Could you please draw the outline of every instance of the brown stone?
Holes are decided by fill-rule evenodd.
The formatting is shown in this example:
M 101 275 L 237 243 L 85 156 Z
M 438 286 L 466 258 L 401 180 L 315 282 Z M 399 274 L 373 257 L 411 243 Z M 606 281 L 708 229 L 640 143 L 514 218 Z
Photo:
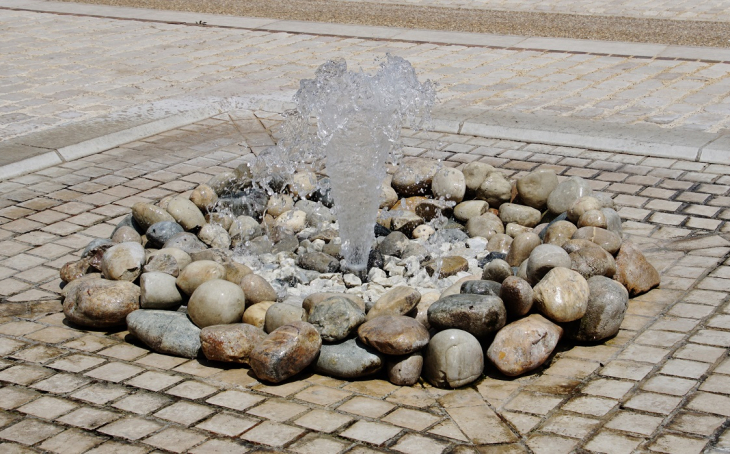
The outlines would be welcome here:
M 622 284 L 628 290 L 631 297 L 639 295 L 659 286 L 661 278 L 654 266 L 650 264 L 636 246 L 629 242 L 626 242 L 622 244 L 616 259 L 616 272 L 613 278 Z
M 206 327 L 201 330 L 200 336 L 202 351 L 206 358 L 215 361 L 249 364 L 249 356 L 254 347 L 263 341 L 267 334 L 261 329 L 252 325 L 244 323 L 236 323 L 238 324 L 216 325 Z
M 516 236 L 511 244 L 510 249 L 505 260 L 509 263 L 510 266 L 520 266 L 524 260 L 528 258 L 533 249 L 542 243 L 539 236 L 537 234 L 530 232 L 526 232 Z
M 367 314 L 367 321 L 377 317 L 387 315 L 404 315 L 412 310 L 419 302 L 421 298 L 421 294 L 415 289 L 405 286 L 400 286 L 394 288 L 383 294 L 373 306 Z
M 488 357 L 503 374 L 510 376 L 517 376 L 538 368 L 547 360 L 555 348 L 563 332 L 562 328 L 537 314 L 533 314 L 525 318 L 516 321 L 506 326 L 498 332 L 487 352 Z
M 569 221 L 562 220 L 553 223 L 547 227 L 543 240 L 543 244 L 553 244 L 562 247 L 564 243 L 570 240 L 577 230 L 577 227 Z
M 593 276 L 600 276 L 613 277 L 616 271 L 616 264 L 613 256 L 604 249 L 596 245 L 596 246 L 582 248 L 570 254 L 571 264 L 571 269 L 578 272 L 586 279 L 588 279 Z
M 61 280 L 67 283 L 79 278 L 92 271 L 93 269 L 90 264 L 90 260 L 86 259 L 81 259 L 81 260 L 72 262 L 68 262 L 62 266 L 59 273 Z
M 119 326 L 123 326 L 127 315 L 139 308 L 140 287 L 127 281 L 116 281 L 95 278 L 91 279 L 80 279 L 70 282 L 66 289 L 66 295 L 63 305 L 63 310 L 66 317 L 71 323 L 90 328 L 101 329 Z
M 315 327 L 306 322 L 300 321 L 282 326 L 271 333 L 252 350 L 249 357 L 249 364 L 256 375 L 259 379 L 274 383 L 278 383 L 299 373 L 315 360 L 322 344 L 321 338 Z
M 419 322 L 413 318 L 405 316 L 381 316 L 368 321 L 358 327 L 358 336 L 362 342 L 385 354 L 392 355 L 405 355 L 419 350 L 428 344 L 429 334 L 425 327 Z
M 250 324 L 259 328 L 263 329 L 265 325 L 265 317 L 268 310 L 272 305 L 277 304 L 273 301 L 265 301 L 249 306 L 244 312 L 242 319 L 243 323 Z
M 278 295 L 272 286 L 261 276 L 254 274 L 248 274 L 242 278 L 240 284 L 246 297 L 247 304 L 256 304 L 265 301 L 275 301 L 278 299 Z
M 557 267 L 551 269 L 533 289 L 533 297 L 536 308 L 548 318 L 556 322 L 570 322 L 581 318 L 586 313 L 589 294 L 589 287 L 587 281 L 578 273 L 567 268 Z
M 467 271 L 469 267 L 467 260 L 463 257 L 459 256 L 448 256 L 440 259 L 432 260 L 426 263 L 425 266 L 426 270 L 431 277 L 438 271 L 439 278 L 443 278 L 452 276 L 462 271 Z
M 580 227 L 574 234 L 572 238 L 575 239 L 584 239 L 592 241 L 605 249 L 612 255 L 616 254 L 621 246 L 621 237 L 614 232 L 602 228 L 594 227 Z

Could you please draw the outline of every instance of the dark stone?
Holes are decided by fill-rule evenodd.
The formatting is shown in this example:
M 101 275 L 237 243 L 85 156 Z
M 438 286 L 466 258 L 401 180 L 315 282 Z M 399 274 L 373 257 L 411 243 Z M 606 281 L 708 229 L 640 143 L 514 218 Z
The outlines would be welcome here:
M 480 339 L 496 332 L 506 324 L 506 312 L 503 302 L 499 297 L 491 295 L 458 294 L 444 297 L 437 301 L 429 307 L 427 314 L 429 323 L 432 327 L 438 330 L 451 329 L 459 329 L 467 332 Z
M 305 322 L 295 322 L 282 326 L 272 332 L 250 352 L 249 361 L 252 369 L 258 378 L 269 382 L 278 383 L 299 373 L 315 360 L 322 344 L 321 338 L 314 326 Z
M 382 269 L 384 265 L 384 258 L 382 253 L 377 250 L 372 249 L 369 254 L 367 268 L 368 271 L 372 268 L 377 268 Z
M 382 368 L 383 362 L 383 355 L 376 350 L 365 345 L 356 339 L 350 339 L 338 344 L 322 345 L 319 356 L 314 366 L 314 370 L 318 373 L 332 377 L 350 379 L 363 377 L 377 372 Z
M 190 358 L 196 357 L 201 346 L 200 337 L 200 329 L 192 323 L 184 313 L 164 310 L 138 310 L 127 315 L 126 320 L 129 332 L 157 353 Z
M 182 226 L 176 222 L 172 221 L 161 221 L 163 222 L 158 222 L 150 226 L 147 230 L 145 234 L 148 240 L 148 245 L 151 247 L 160 248 L 171 238 L 176 234 L 184 232 L 184 230 Z
M 409 238 L 404 233 L 396 231 L 387 235 L 378 246 L 377 249 L 381 254 L 386 255 L 401 257 L 403 252 L 410 242 Z
M 296 236 L 285 233 L 281 233 L 277 241 L 272 250 L 273 255 L 282 252 L 294 253 L 299 246 L 299 242 Z
M 488 263 L 489 263 L 494 260 L 498 259 L 502 260 L 506 260 L 507 254 L 499 252 L 491 252 L 484 257 L 480 259 L 479 258 L 478 264 L 480 268 L 482 268 Z
M 386 237 L 391 234 L 391 230 L 390 230 L 383 226 L 377 223 L 376 223 L 374 227 L 374 232 L 376 237 Z
M 462 283 L 460 293 L 463 294 L 490 295 L 495 296 L 499 296 L 501 291 L 501 284 L 495 281 L 487 280 L 473 280 Z
M 319 180 L 317 189 L 310 195 L 310 199 L 314 201 L 318 202 L 327 207 L 331 209 L 334 205 L 334 200 L 331 194 L 330 179 L 326 177 Z
M 321 273 L 333 273 L 338 271 L 340 267 L 339 261 L 338 261 L 333 257 L 321 252 L 309 252 L 301 255 L 297 258 L 297 265 L 304 269 L 317 271 Z

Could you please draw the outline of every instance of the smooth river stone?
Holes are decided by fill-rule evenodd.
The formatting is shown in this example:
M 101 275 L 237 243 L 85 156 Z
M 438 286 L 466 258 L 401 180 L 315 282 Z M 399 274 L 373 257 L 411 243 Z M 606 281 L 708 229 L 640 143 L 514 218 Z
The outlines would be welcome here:
M 389 208 L 398 201 L 398 195 L 394 189 L 388 184 L 383 183 L 381 187 L 380 199 L 380 203 L 379 208 Z
M 207 360 L 245 364 L 249 364 L 249 356 L 254 347 L 264 340 L 266 336 L 265 332 L 259 328 L 249 324 L 243 323 L 233 323 L 235 324 L 217 325 L 209 326 L 202 329 L 199 336 L 203 353 Z
M 214 190 L 218 196 L 220 196 L 234 192 L 239 189 L 238 179 L 236 175 L 233 171 L 225 171 L 211 177 L 206 184 Z
M 504 260 L 496 259 L 491 261 L 484 266 L 482 277 L 482 280 L 493 281 L 501 283 L 508 277 L 513 276 L 513 272 L 512 267 Z
M 563 332 L 562 328 L 537 314 L 533 314 L 525 318 L 516 321 L 506 326 L 497 333 L 493 342 L 487 350 L 487 356 L 492 361 L 499 371 L 508 376 L 517 376 L 533 370 L 541 366 L 549 357 L 555 348 Z
M 381 316 L 367 321 L 358 328 L 358 337 L 364 343 L 387 355 L 405 355 L 421 349 L 429 343 L 429 334 L 423 325 L 413 318 L 405 316 Z
M 160 255 L 168 255 L 173 256 L 178 266 L 180 271 L 183 269 L 193 261 L 190 255 L 186 252 L 178 248 L 163 248 L 163 249 L 148 251 L 147 262 L 148 264 L 151 258 Z
M 213 279 L 205 282 L 198 286 L 189 299 L 187 307 L 188 314 L 193 322 L 200 328 L 213 325 L 236 323 L 242 319 L 246 303 L 244 293 L 240 286 L 221 279 Z
M 590 291 L 587 310 L 584 316 L 566 327 L 567 336 L 571 339 L 583 342 L 594 342 L 604 340 L 617 334 L 628 307 L 629 293 L 620 283 L 603 276 L 594 276 L 587 280 Z
M 492 252 L 497 252 L 507 254 L 510 248 L 513 241 L 512 237 L 506 234 L 494 234 L 488 241 L 486 248 L 487 251 Z
M 434 228 L 427 224 L 423 224 L 413 229 L 412 235 L 414 239 L 421 239 L 425 240 L 427 239 L 436 232 Z
M 197 208 L 203 212 L 211 211 L 214 207 L 218 200 L 218 196 L 212 188 L 206 184 L 201 184 L 194 189 L 190 195 L 189 199 Z
M 460 170 L 449 167 L 443 167 L 434 175 L 431 188 L 434 198 L 438 199 L 443 198 L 443 200 L 458 203 L 462 201 L 464 197 L 466 189 L 466 183 L 464 174 Z
M 122 226 L 114 230 L 114 235 L 110 238 L 117 243 L 132 242 L 141 243 L 142 239 L 140 235 L 133 227 L 129 226 Z
M 138 310 L 129 314 L 126 318 L 127 327 L 130 333 L 154 351 L 161 354 L 177 356 L 187 358 L 196 358 L 201 347 L 200 338 L 200 329 L 192 323 L 184 313 L 162 310 Z
M 102 258 L 101 265 L 101 270 L 104 277 L 111 280 L 115 280 L 134 281 L 140 274 L 145 262 L 145 253 L 144 248 L 141 244 L 134 242 L 127 242 L 118 244 L 106 250 Z
M 486 178 L 476 192 L 476 197 L 477 199 L 486 201 L 493 208 L 498 208 L 501 204 L 509 202 L 512 196 L 512 185 L 502 173 L 498 171 L 494 171 L 487 174 Z
M 198 238 L 204 243 L 212 248 L 230 249 L 231 244 L 231 240 L 228 232 L 221 226 L 217 224 L 211 224 L 205 223 L 198 233 Z
M 311 171 L 306 170 L 304 171 L 299 171 L 291 175 L 287 187 L 292 196 L 296 198 L 306 198 L 316 190 L 317 186 L 317 178 L 315 173 Z
M 582 197 L 592 195 L 592 190 L 587 181 L 577 176 L 573 176 L 559 184 L 550 194 L 548 198 L 547 204 L 549 211 L 555 214 L 559 214 L 567 211 L 576 201 Z
M 187 295 L 192 295 L 195 290 L 204 282 L 216 279 L 224 279 L 226 274 L 225 268 L 220 264 L 213 261 L 204 260 L 193 262 L 184 268 L 179 275 L 176 282 L 178 287 Z
M 424 359 L 422 351 L 418 351 L 405 356 L 393 357 L 389 357 L 386 361 L 385 367 L 388 379 L 391 383 L 400 386 L 411 386 L 418 382 L 422 372 Z
M 503 203 L 499 208 L 499 216 L 504 224 L 513 223 L 528 227 L 534 227 L 539 223 L 542 216 L 540 211 L 531 207 L 512 203 Z
M 256 274 L 250 274 L 243 277 L 240 284 L 246 296 L 246 298 L 249 304 L 255 304 L 266 301 L 277 301 L 278 297 L 276 291 L 266 279 Z
M 301 307 L 290 304 L 282 303 L 276 303 L 269 307 L 266 312 L 264 326 L 264 331 L 269 334 L 281 326 L 297 321 L 302 321 L 305 317 L 305 312 Z
M 393 175 L 391 185 L 396 192 L 401 196 L 407 197 L 429 193 L 434 176 L 438 172 L 440 165 L 436 160 L 412 158 L 404 161 Z
M 460 294 L 491 295 L 494 296 L 499 296 L 501 290 L 501 284 L 495 281 L 481 279 L 483 280 L 472 280 L 461 283 Z
M 416 311 L 416 320 L 420 322 L 425 328 L 430 330 L 431 328 L 428 322 L 427 315 L 428 308 L 441 297 L 439 291 L 431 291 L 422 295 L 421 299 L 415 309 Z
M 602 204 L 597 198 L 590 196 L 585 196 L 587 197 L 582 197 L 574 202 L 568 209 L 566 213 L 568 220 L 574 223 L 577 223 L 579 219 L 585 212 L 595 210 L 599 210 L 602 208 Z
M 136 202 L 132 208 L 132 215 L 134 219 L 143 231 L 145 231 L 151 226 L 156 223 L 166 221 L 175 222 L 175 219 L 165 210 L 149 203 L 141 202 Z
M 560 220 L 550 224 L 546 229 L 543 241 L 544 244 L 550 244 L 562 247 L 564 243 L 571 239 L 573 235 L 577 230 L 577 227 L 571 222 L 564 220 Z
M 607 230 L 611 231 L 621 236 L 622 234 L 622 221 L 620 216 L 614 209 L 610 208 L 602 208 L 601 210 L 606 218 Z
M 613 278 L 623 285 L 628 291 L 631 297 L 639 295 L 659 286 L 661 278 L 655 267 L 648 262 L 646 258 L 634 244 L 625 241 L 622 245 L 616 258 L 616 272 Z
M 243 278 L 248 275 L 254 272 L 247 266 L 237 262 L 233 261 L 229 261 L 229 262 L 222 264 L 226 271 L 225 280 L 226 280 L 235 284 L 240 285 Z
M 454 217 L 461 222 L 466 222 L 471 218 L 480 216 L 488 211 L 490 205 L 486 202 L 481 200 L 468 200 L 460 203 L 454 207 Z
M 501 286 L 499 295 L 502 300 L 506 310 L 508 319 L 513 320 L 524 316 L 528 314 L 533 304 L 533 290 L 528 281 L 516 276 L 510 276 L 503 281 Z
M 274 226 L 278 229 L 291 234 L 295 234 L 300 232 L 306 228 L 307 212 L 297 209 L 293 209 L 282 214 L 275 219 Z
M 471 237 L 477 237 L 477 236 L 489 239 L 496 234 L 504 234 L 504 225 L 498 216 L 489 212 L 479 216 L 469 219 L 466 224 L 466 230 L 470 238 Z
M 334 273 L 340 270 L 340 262 L 331 256 L 322 252 L 308 252 L 301 255 L 299 255 L 296 262 L 298 267 L 308 270 L 312 270 L 321 273 Z
M 322 345 L 322 341 L 316 329 L 307 322 L 299 321 L 280 327 L 271 333 L 252 350 L 249 357 L 249 365 L 259 379 L 274 383 L 278 383 L 287 379 L 302 371 L 316 359 Z
M 294 200 L 290 195 L 286 194 L 273 194 L 269 199 L 267 203 L 267 207 L 266 212 L 275 218 L 279 216 L 285 212 L 292 210 L 294 207 Z
M 533 249 L 530 254 L 527 266 L 527 280 L 533 285 L 537 283 L 552 269 L 556 267 L 570 268 L 571 264 L 571 260 L 569 254 L 559 246 L 542 244 Z
M 248 324 L 255 326 L 263 330 L 265 323 L 265 316 L 268 310 L 272 305 L 277 304 L 273 301 L 266 301 L 260 303 L 254 304 L 248 307 L 245 311 L 242 318 L 242 322 Z
M 550 169 L 539 169 L 528 174 L 518 179 L 516 185 L 517 191 L 520 198 L 525 205 L 540 210 L 544 210 L 547 205 L 547 201 L 550 194 L 559 184 L 558 179 L 554 171 Z
M 175 310 L 181 306 L 183 301 L 183 297 L 176 285 L 176 278 L 169 274 L 161 272 L 147 272 L 140 275 L 140 289 L 141 293 L 140 300 L 140 307 L 143 309 Z
M 187 232 L 183 232 L 174 235 L 165 242 L 162 249 L 173 248 L 180 249 L 189 254 L 206 250 L 208 246 L 197 238 L 194 234 Z
M 83 277 L 69 283 L 64 289 L 65 296 L 63 304 L 63 312 L 69 321 L 80 326 L 95 329 L 104 329 L 124 325 L 126 317 L 129 313 L 139 309 L 139 303 L 140 291 L 139 287 L 128 281 L 112 281 L 99 278 Z
M 585 239 L 593 242 L 602 247 L 612 255 L 616 254 L 621 246 L 621 237 L 614 232 L 605 229 L 594 227 L 582 227 L 575 232 L 572 238 L 575 239 Z
M 302 303 L 303 308 L 307 314 L 310 314 L 313 310 L 315 306 L 333 297 L 340 297 L 348 299 L 354 303 L 358 308 L 364 312 L 366 311 L 366 305 L 362 298 L 355 295 L 342 293 L 331 292 L 320 292 L 311 294 L 304 299 Z
M 196 230 L 203 226 L 206 222 L 203 214 L 197 206 L 187 198 L 186 198 L 180 196 L 172 198 L 168 204 L 167 209 L 168 213 L 187 231 Z
M 587 308 L 589 293 L 589 287 L 587 281 L 578 273 L 567 268 L 558 267 L 550 270 L 545 276 L 533 289 L 534 304 L 537 310 L 551 320 L 558 323 L 574 321 L 584 316 Z
M 481 338 L 496 332 L 506 324 L 506 312 L 503 302 L 499 297 L 491 295 L 460 294 L 445 297 L 431 305 L 428 310 L 428 320 L 431 327 L 438 330 L 451 329 L 459 329 L 468 332 L 476 337 Z
M 346 338 L 359 326 L 366 321 L 366 316 L 364 310 L 353 301 L 351 299 L 339 296 L 332 296 L 320 302 L 312 307 L 307 318 L 308 322 L 315 326 L 323 340 L 327 342 L 336 342 Z
M 512 238 L 514 238 L 523 233 L 528 232 L 539 233 L 538 231 L 539 225 L 533 228 L 526 227 L 515 223 L 508 223 L 505 227 L 505 233 Z
M 384 255 L 400 257 L 410 243 L 410 239 L 402 232 L 395 231 L 387 235 L 377 247 L 377 250 Z
M 584 278 L 588 279 L 594 276 L 600 276 L 613 277 L 616 271 L 616 264 L 613 256 L 604 249 L 596 245 L 591 247 L 584 247 L 576 251 L 569 254 L 571 261 L 571 269 L 581 274 Z
M 314 369 L 317 373 L 336 378 L 351 379 L 364 377 L 380 371 L 383 365 L 383 355 L 376 350 L 365 345 L 356 339 L 350 339 L 341 343 L 326 345 L 322 345 L 319 356 L 314 364 Z
M 232 246 L 236 247 L 254 238 L 258 237 L 263 233 L 260 224 L 251 216 L 242 215 L 235 218 L 228 231 L 231 241 Z
M 437 273 L 439 278 L 446 278 L 457 274 L 463 271 L 467 271 L 469 267 L 468 261 L 464 257 L 458 256 L 448 256 L 429 261 L 423 265 L 430 277 Z
M 439 388 L 455 388 L 469 384 L 481 377 L 484 369 L 484 355 L 479 341 L 472 335 L 466 331 L 455 329 L 449 329 L 436 333 L 429 343 L 424 355 L 423 376 L 429 383 Z
M 598 210 L 589 210 L 582 214 L 577 223 L 578 228 L 585 227 L 597 227 L 607 229 L 607 220 L 605 215 L 602 211 Z
M 533 250 L 543 242 L 537 234 L 530 232 L 526 232 L 516 236 L 511 244 L 510 249 L 505 259 L 509 264 L 511 266 L 519 266 L 527 259 L 528 259 Z
M 399 286 L 393 288 L 381 296 L 375 303 L 367 314 L 367 320 L 371 320 L 377 317 L 387 315 L 404 315 L 411 311 L 420 301 L 421 295 L 416 289 L 405 286 Z
M 489 173 L 495 171 L 494 167 L 485 163 L 477 161 L 472 161 L 464 166 L 462 173 L 464 174 L 467 191 L 466 191 L 470 196 L 474 195 L 486 178 Z
M 583 248 L 597 247 L 601 247 L 589 240 L 581 239 L 572 239 L 565 242 L 562 247 L 569 255 Z

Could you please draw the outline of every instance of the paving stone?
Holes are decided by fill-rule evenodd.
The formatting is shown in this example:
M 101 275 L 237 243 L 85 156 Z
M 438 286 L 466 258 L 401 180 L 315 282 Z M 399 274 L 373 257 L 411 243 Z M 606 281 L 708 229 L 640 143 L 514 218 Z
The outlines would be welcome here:
M 213 413 L 214 410 L 202 405 L 181 401 L 174 404 L 159 411 L 154 414 L 155 417 L 171 421 L 186 426 L 192 425 Z
M 265 421 L 244 433 L 241 438 L 251 442 L 276 447 L 280 447 L 299 437 L 306 430 L 297 428 L 287 425 L 271 421 Z
M 98 429 L 98 431 L 105 434 L 130 440 L 138 440 L 160 429 L 162 425 L 150 420 L 137 417 L 129 417 L 109 424 Z

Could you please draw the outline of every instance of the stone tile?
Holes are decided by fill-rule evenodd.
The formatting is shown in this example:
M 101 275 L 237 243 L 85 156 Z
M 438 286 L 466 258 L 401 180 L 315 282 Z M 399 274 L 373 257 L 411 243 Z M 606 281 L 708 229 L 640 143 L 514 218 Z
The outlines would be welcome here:
M 600 424 L 599 420 L 573 415 L 565 414 L 562 414 L 551 417 L 541 428 L 542 431 L 549 432 L 568 437 L 581 439 L 585 437 L 589 434 Z
M 229 454 L 242 454 L 250 451 L 247 447 L 234 441 L 213 439 L 215 440 L 209 440 L 204 443 L 193 448 L 189 452 L 192 454 L 208 454 L 212 453 Z
M 89 380 L 75 375 L 59 373 L 35 384 L 33 388 L 46 392 L 51 393 L 63 394 L 72 392 L 81 387 L 87 384 Z
M 527 445 L 535 454 L 555 454 L 572 452 L 574 447 L 578 444 L 576 440 L 552 435 L 534 434 L 525 441 Z
M 461 431 L 456 424 L 449 420 L 445 420 L 440 423 L 427 432 L 432 434 L 437 435 L 459 441 L 468 442 L 469 440 Z
M 669 359 L 659 371 L 662 374 L 694 379 L 698 379 L 703 376 L 710 366 L 710 364 L 680 359 Z
M 339 435 L 344 437 L 376 445 L 382 445 L 402 431 L 397 427 L 380 423 L 359 420 L 353 425 Z
M 246 411 L 246 413 L 279 422 L 283 422 L 296 417 L 307 411 L 307 407 L 294 403 L 279 399 L 269 399 L 262 404 L 250 409 Z
M 596 435 L 590 442 L 585 445 L 585 448 L 592 451 L 608 454 L 631 454 L 637 446 L 641 443 L 641 439 L 628 436 L 606 430 L 603 430 Z
M 214 412 L 214 410 L 202 405 L 192 403 L 188 402 L 180 401 L 155 413 L 154 416 L 159 418 L 174 422 L 186 426 L 191 425 L 205 418 Z
M 607 364 L 600 372 L 601 375 L 620 379 L 625 379 L 637 381 L 642 379 L 651 372 L 652 366 L 630 361 L 626 361 L 614 360 Z
M 57 419 L 58 422 L 88 430 L 93 430 L 101 426 L 120 418 L 122 415 L 110 411 L 97 409 L 92 407 L 83 407 L 72 411 L 72 412 Z
M 594 379 L 583 388 L 582 392 L 587 394 L 606 397 L 614 399 L 620 399 L 632 389 L 635 383 L 626 381 L 607 379 Z
M 153 353 L 151 353 L 133 362 L 141 365 L 154 367 L 160 369 L 171 369 L 180 365 L 188 361 L 188 359 Z
M 14 409 L 31 401 L 39 396 L 38 392 L 24 388 L 11 386 L 5 386 L 0 389 L 0 408 L 7 410 Z
M 182 377 L 152 371 L 148 371 L 131 379 L 126 381 L 125 384 L 153 391 L 159 391 L 183 380 Z
M 117 344 L 97 352 L 97 354 L 125 361 L 133 361 L 138 358 L 147 354 L 150 351 L 130 344 L 124 344 Z
M 303 434 L 305 430 L 279 423 L 270 421 L 265 421 L 244 433 L 241 438 L 250 442 L 262 444 L 275 447 L 280 447 L 290 442 Z
M 617 401 L 600 397 L 586 396 L 578 396 L 580 397 L 575 397 L 562 406 L 562 410 L 565 410 L 592 416 L 600 417 L 605 415 L 615 407 L 618 403 Z
M 206 400 L 207 404 L 208 403 L 239 411 L 243 411 L 251 407 L 264 400 L 264 398 L 250 393 L 234 390 L 227 390 L 216 395 Z
M 97 431 L 105 434 L 130 440 L 138 440 L 158 430 L 163 426 L 153 421 L 138 417 L 129 417 L 109 424 L 98 429 Z
M 699 389 L 703 391 L 718 393 L 722 394 L 726 394 L 730 393 L 730 388 L 728 388 L 728 384 L 730 384 L 730 376 L 717 374 L 712 374 L 700 385 Z
M 115 362 L 111 362 L 90 371 L 85 374 L 87 376 L 98 379 L 118 383 L 130 378 L 138 374 L 144 370 L 138 367 L 123 363 Z
M 508 443 L 515 442 L 517 438 L 511 429 L 486 405 L 479 406 L 459 407 L 446 409 L 449 415 L 463 433 L 475 444 L 489 444 Z
M 170 403 L 171 399 L 161 395 L 143 392 L 138 392 L 138 393 L 130 395 L 114 403 L 112 406 L 119 409 L 139 414 L 147 414 L 160 408 Z
M 144 440 L 145 443 L 158 448 L 177 453 L 181 453 L 206 440 L 206 437 L 196 432 L 175 428 L 168 428 Z
M 673 411 L 681 401 L 681 398 L 672 396 L 647 392 L 638 392 L 624 404 L 624 407 L 652 413 L 667 415 Z
M 398 426 L 412 429 L 416 431 L 422 431 L 438 422 L 441 418 L 426 412 L 418 411 L 405 408 L 399 408 L 380 420 Z
M 0 439 L 11 441 L 26 445 L 33 445 L 51 437 L 57 434 L 64 429 L 55 425 L 31 419 L 25 419 L 17 423 L 0 431 Z
M 83 371 L 99 365 L 105 362 L 105 360 L 90 356 L 78 354 L 66 356 L 49 364 L 48 367 L 74 373 Z
M 385 401 L 356 396 L 341 405 L 337 409 L 340 411 L 344 411 L 352 414 L 374 418 L 379 418 L 396 407 L 394 405 Z
M 657 452 L 672 454 L 676 453 L 689 454 L 698 454 L 702 452 L 708 441 L 689 437 L 670 434 L 666 434 L 658 437 L 654 442 L 649 445 L 650 450 Z
M 103 383 L 96 383 L 70 394 L 72 398 L 81 400 L 99 405 L 103 405 L 117 399 L 122 396 L 126 395 L 129 391 L 123 387 L 115 385 Z
M 392 393 L 398 389 L 398 387 L 384 380 L 372 379 L 373 380 L 368 380 L 352 382 L 341 389 L 367 395 L 378 398 L 382 398 Z
M 64 351 L 56 348 L 41 344 L 42 345 L 36 345 L 16 353 L 10 356 L 11 358 L 29 362 L 40 363 L 44 363 L 63 354 Z
M 77 407 L 77 405 L 67 400 L 53 397 L 43 396 L 16 409 L 20 412 L 42 418 L 51 420 L 69 412 Z
M 212 394 L 218 390 L 217 388 L 197 381 L 186 381 L 166 391 L 167 395 L 168 394 L 193 400 L 203 398 Z
M 44 328 L 44 326 L 36 323 L 25 321 L 16 321 L 14 322 L 7 323 L 0 325 L 0 334 L 3 334 L 11 336 L 24 336 Z
M 326 406 L 334 404 L 343 400 L 352 395 L 351 393 L 344 391 L 323 386 L 312 386 L 294 395 L 295 398 L 318 405 Z
M 215 367 L 211 367 L 208 362 L 203 362 L 199 360 L 193 360 L 176 367 L 173 370 L 177 372 L 181 372 L 200 377 L 209 377 L 220 372 L 220 369 Z
M 395 445 L 391 446 L 393 450 L 407 454 L 441 454 L 449 444 L 436 440 L 436 439 L 415 434 L 408 434 L 399 439 Z
M 435 403 L 436 399 L 430 394 L 424 390 L 410 387 L 401 387 L 387 397 L 386 400 L 393 403 L 420 408 L 426 408 Z
M 117 343 L 115 340 L 100 336 L 92 335 L 85 335 L 63 344 L 64 348 L 65 347 L 88 352 L 94 352 Z
M 77 429 L 69 429 L 45 441 L 38 447 L 47 451 L 62 454 L 80 454 L 85 452 L 107 440 L 105 438 L 99 437 Z
M 561 403 L 563 399 L 558 397 L 552 397 L 544 395 L 522 392 L 510 401 L 504 408 L 510 410 L 519 411 L 539 415 L 545 415 Z
M 327 410 L 315 409 L 294 420 L 294 424 L 316 431 L 321 432 L 330 433 L 335 431 L 353 420 L 351 417 Z
M 688 340 L 691 342 L 707 345 L 722 347 L 730 347 L 730 332 L 719 331 L 715 330 L 700 330 Z
M 42 367 L 36 366 L 17 365 L 1 371 L 0 372 L 0 381 L 5 381 L 16 384 L 23 385 L 28 385 L 34 382 L 52 375 L 52 371 Z
M 724 418 L 694 413 L 684 412 L 679 412 L 667 427 L 671 430 L 704 436 L 710 436 L 723 424 Z
M 642 435 L 647 437 L 651 435 L 663 421 L 663 417 L 652 416 L 626 411 L 619 411 L 605 426 L 605 427 L 616 430 Z
M 714 347 L 695 344 L 687 344 L 676 351 L 673 356 L 677 358 L 685 359 L 689 359 L 697 361 L 702 361 L 707 363 L 714 364 L 724 353 L 725 349 Z
M 218 414 L 194 427 L 230 437 L 235 437 L 258 424 L 260 421 L 249 418 L 241 417 L 232 413 L 224 412 Z

